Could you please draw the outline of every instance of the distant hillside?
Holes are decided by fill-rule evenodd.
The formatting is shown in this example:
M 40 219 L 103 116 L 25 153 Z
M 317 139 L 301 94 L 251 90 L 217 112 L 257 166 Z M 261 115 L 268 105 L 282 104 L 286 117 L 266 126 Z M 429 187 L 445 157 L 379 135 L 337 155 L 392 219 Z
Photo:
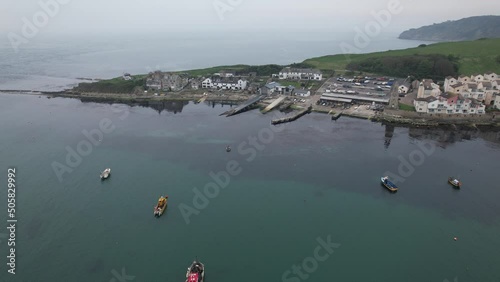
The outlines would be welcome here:
M 456 41 L 475 40 L 481 38 L 500 38 L 500 16 L 476 16 L 453 21 L 449 21 L 441 23 L 408 30 L 400 34 L 399 38 L 402 39 L 423 40 L 436 41 Z
M 334 70 L 338 71 L 349 70 L 355 70 L 348 67 L 362 67 L 363 71 L 368 72 L 367 68 L 372 67 L 372 72 L 384 71 L 388 65 L 384 62 L 394 61 L 389 58 L 400 58 L 402 62 L 407 61 L 410 63 L 403 65 L 391 65 L 396 69 L 392 69 L 390 73 L 378 73 L 384 75 L 393 75 L 392 73 L 399 71 L 405 72 L 403 78 L 407 75 L 415 75 L 419 72 L 434 69 L 439 71 L 433 74 L 425 74 L 437 77 L 458 74 L 462 74 L 469 75 L 479 73 L 491 72 L 500 73 L 500 39 L 486 39 L 482 40 L 455 42 L 446 42 L 427 45 L 421 45 L 421 47 L 364 54 L 344 54 L 325 56 L 306 60 L 304 63 L 323 70 Z M 413 59 L 420 56 L 425 56 L 426 61 L 419 65 L 412 64 Z M 429 68 L 425 65 L 431 61 L 439 64 L 439 68 Z M 381 66 L 374 65 L 375 59 L 380 59 Z M 441 57 L 433 55 L 440 55 L 445 56 L 448 62 L 441 60 Z M 417 66 L 408 68 L 408 66 Z

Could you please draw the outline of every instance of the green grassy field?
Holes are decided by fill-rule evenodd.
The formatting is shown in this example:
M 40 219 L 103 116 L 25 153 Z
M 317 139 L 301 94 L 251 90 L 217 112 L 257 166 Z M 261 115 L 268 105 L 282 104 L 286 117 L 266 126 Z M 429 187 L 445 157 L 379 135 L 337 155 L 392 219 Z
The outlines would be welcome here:
M 401 110 L 410 111 L 414 111 L 414 112 L 416 111 L 415 107 L 410 105 L 399 103 L 399 109 Z
M 500 64 L 497 57 L 500 56 L 500 39 L 485 39 L 481 40 L 458 42 L 450 42 L 430 44 L 424 47 L 420 47 L 405 49 L 363 54 L 346 54 L 332 55 L 308 59 L 303 62 L 323 70 L 338 70 L 342 71 L 346 69 L 346 65 L 352 61 L 360 61 L 368 58 L 394 56 L 401 56 L 419 54 L 434 54 L 453 55 L 459 57 L 459 73 L 469 75 L 479 73 L 483 73 L 491 71 L 496 73 L 500 73 Z
M 296 88 L 297 89 L 305 88 L 314 87 L 318 85 L 318 82 L 314 81 L 306 81 L 288 80 L 275 80 L 278 82 L 282 85 L 284 86 L 288 86 L 290 85 Z
M 249 66 L 246 65 L 235 65 L 231 66 L 220 66 L 202 69 L 183 71 L 178 73 L 186 73 L 194 77 L 199 76 L 209 76 L 213 74 L 214 73 L 220 72 L 221 70 L 225 70 L 229 69 L 234 70 L 240 70 L 245 68 Z
M 136 87 L 143 87 L 145 83 L 146 75 L 134 75 L 132 80 L 127 81 L 120 77 L 115 78 L 107 80 L 103 80 L 91 83 L 81 83 L 74 89 L 78 91 L 89 92 L 112 93 L 132 93 Z

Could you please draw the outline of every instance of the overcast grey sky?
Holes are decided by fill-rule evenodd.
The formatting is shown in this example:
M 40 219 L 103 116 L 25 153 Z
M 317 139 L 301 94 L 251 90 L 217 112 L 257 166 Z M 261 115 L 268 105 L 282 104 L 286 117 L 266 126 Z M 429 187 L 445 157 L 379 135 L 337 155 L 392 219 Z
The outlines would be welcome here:
M 324 29 L 331 30 L 352 30 L 355 26 L 362 27 L 373 19 L 371 12 L 386 9 L 389 2 L 398 0 L 360 0 L 342 1 L 320 0 L 187 0 L 183 1 L 173 0 L 0 0 L 0 29 L 1 33 L 13 32 L 20 33 L 23 24 L 22 17 L 32 21 L 37 12 L 43 11 L 39 3 L 53 1 L 70 2 L 59 7 L 59 11 L 49 18 L 48 25 L 42 29 L 45 34 L 69 33 L 130 32 L 204 30 L 247 30 L 262 29 L 275 31 Z M 403 11 L 393 16 L 386 31 L 399 32 L 408 28 L 437 23 L 447 20 L 479 15 L 497 14 L 500 10 L 500 1 L 481 0 L 477 1 L 457 0 L 399 0 Z M 215 7 L 219 7 L 219 13 Z

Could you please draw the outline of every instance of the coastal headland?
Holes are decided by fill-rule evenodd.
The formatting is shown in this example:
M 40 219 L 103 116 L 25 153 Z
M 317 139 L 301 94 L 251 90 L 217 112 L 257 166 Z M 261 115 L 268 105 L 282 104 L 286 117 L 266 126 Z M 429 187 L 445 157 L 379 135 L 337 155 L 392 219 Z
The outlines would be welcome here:
M 407 49 L 365 54 L 337 55 L 309 59 L 304 62 L 287 66 L 271 65 L 253 66 L 243 65 L 225 66 L 178 72 L 155 71 L 148 74 L 133 75 L 126 73 L 119 77 L 107 80 L 84 81 L 72 89 L 58 92 L 40 92 L 28 90 L 0 90 L 7 93 L 19 93 L 74 98 L 87 102 L 138 104 L 147 102 L 180 101 L 208 102 L 235 105 L 261 94 L 262 98 L 254 107 L 263 109 L 279 99 L 279 105 L 273 109 L 282 111 L 301 110 L 311 107 L 311 111 L 340 116 L 348 116 L 376 121 L 419 126 L 460 125 L 471 126 L 500 126 L 498 106 L 500 102 L 499 86 L 500 72 L 500 59 L 496 52 L 500 47 L 500 39 L 482 39 L 473 41 L 438 43 Z M 454 93 L 455 85 L 469 85 L 468 94 Z M 432 103 L 442 102 L 435 111 Z M 394 66 L 395 61 L 402 62 L 400 68 Z M 463 103 L 464 107 L 454 106 L 453 103 Z M 398 75 L 404 72 L 407 76 Z M 476 87 L 469 84 L 476 83 Z M 442 68 L 435 67 L 441 64 Z

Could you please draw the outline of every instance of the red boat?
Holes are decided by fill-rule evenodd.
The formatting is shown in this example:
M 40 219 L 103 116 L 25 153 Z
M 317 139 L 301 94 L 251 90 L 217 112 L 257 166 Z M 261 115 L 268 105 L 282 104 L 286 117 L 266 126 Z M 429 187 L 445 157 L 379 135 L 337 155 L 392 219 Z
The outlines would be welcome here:
M 205 273 L 204 269 L 204 265 L 200 262 L 196 260 L 195 260 L 188 269 L 186 275 L 186 282 L 203 282 Z

